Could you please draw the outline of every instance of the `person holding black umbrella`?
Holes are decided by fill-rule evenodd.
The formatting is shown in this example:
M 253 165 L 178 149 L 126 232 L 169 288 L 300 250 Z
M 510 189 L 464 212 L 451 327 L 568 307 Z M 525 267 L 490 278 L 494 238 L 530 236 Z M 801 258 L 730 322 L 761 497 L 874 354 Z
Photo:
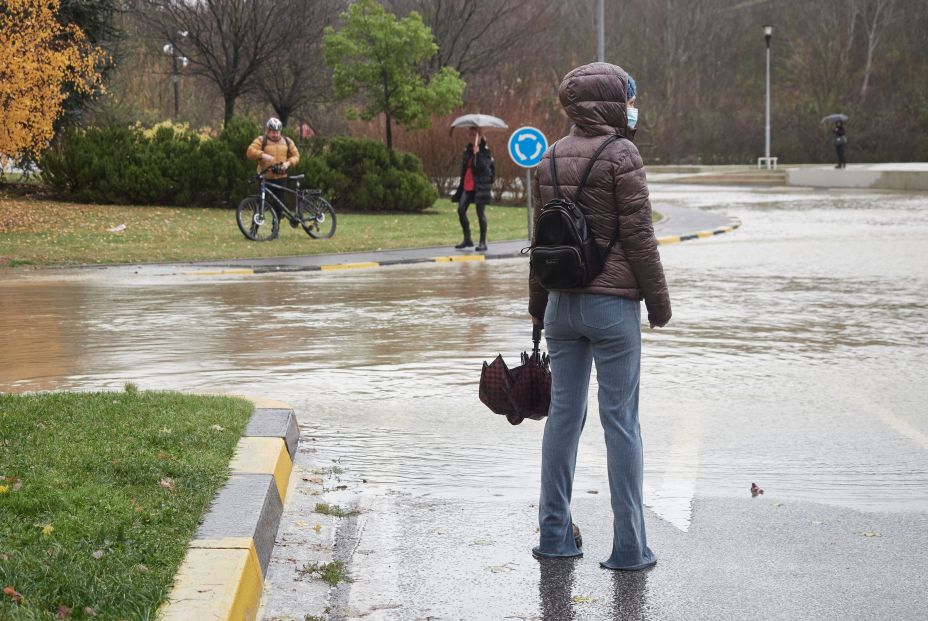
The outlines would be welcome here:
M 495 178 L 495 162 L 492 154 L 478 127 L 469 127 L 469 141 L 464 151 L 459 184 L 451 200 L 458 205 L 459 220 L 463 233 L 463 241 L 454 247 L 459 250 L 475 246 L 471 236 L 470 225 L 467 215 L 467 209 L 471 203 L 475 203 L 480 231 L 480 240 L 475 250 L 479 252 L 486 251 L 487 223 L 485 208 L 491 197 L 491 188 Z
M 835 137 L 834 142 L 838 159 L 838 163 L 835 167 L 841 169 L 846 168 L 846 157 L 845 153 L 847 142 L 847 132 L 843 120 L 838 120 L 835 125 L 833 132 Z

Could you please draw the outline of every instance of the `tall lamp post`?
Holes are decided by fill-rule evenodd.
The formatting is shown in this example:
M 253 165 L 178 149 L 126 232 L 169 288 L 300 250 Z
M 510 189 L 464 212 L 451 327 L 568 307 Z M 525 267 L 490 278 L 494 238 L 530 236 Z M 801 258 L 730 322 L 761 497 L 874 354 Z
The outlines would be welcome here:
M 176 38 L 172 37 L 170 43 L 163 45 L 163 52 L 172 57 L 172 76 L 174 103 L 174 115 L 175 121 L 179 116 L 179 67 L 186 68 L 189 62 L 187 57 L 177 55 Z M 184 38 L 188 35 L 188 31 L 177 31 L 176 36 Z
M 605 62 L 604 27 L 604 0 L 597 0 L 596 12 L 597 14 L 597 62 Z
M 766 103 L 765 126 L 765 154 L 763 160 L 766 168 L 776 168 L 776 159 L 771 159 L 770 153 L 771 139 L 770 82 L 770 45 L 772 37 L 773 29 L 772 25 L 765 25 L 763 28 L 766 46 Z

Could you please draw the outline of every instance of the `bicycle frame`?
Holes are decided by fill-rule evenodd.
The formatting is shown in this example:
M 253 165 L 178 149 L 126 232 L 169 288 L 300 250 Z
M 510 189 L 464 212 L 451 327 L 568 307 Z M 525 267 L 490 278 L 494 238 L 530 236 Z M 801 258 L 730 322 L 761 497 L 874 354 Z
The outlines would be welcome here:
M 269 202 L 278 207 L 279 211 L 286 215 L 290 219 L 298 219 L 297 213 L 290 211 L 283 201 L 273 192 L 268 190 L 267 186 L 268 184 L 264 176 L 268 169 L 267 169 L 258 174 L 259 184 L 259 193 L 262 203 L 262 209 L 266 208 L 265 204 Z M 273 184 L 278 188 L 295 196 L 295 206 L 294 211 L 297 211 L 300 200 L 304 199 L 303 195 L 299 188 L 299 183 L 297 180 L 297 189 L 293 190 L 285 186 Z

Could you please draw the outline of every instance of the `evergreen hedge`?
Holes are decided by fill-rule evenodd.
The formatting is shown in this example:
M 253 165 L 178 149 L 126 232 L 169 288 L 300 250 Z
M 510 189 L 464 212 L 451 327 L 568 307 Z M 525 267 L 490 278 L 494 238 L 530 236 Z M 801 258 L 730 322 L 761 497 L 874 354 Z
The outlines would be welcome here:
M 262 131 L 259 125 L 244 119 L 233 119 L 216 139 L 190 130 L 185 126 L 166 123 L 147 130 L 137 127 L 114 126 L 66 129 L 55 146 L 44 153 L 40 162 L 44 180 L 57 192 L 75 201 L 109 204 L 233 206 L 256 190 L 255 163 L 245 158 L 246 148 Z M 296 142 L 301 154 L 300 163 L 290 174 L 307 174 L 303 187 L 319 187 L 338 209 L 353 211 L 421 211 L 431 206 L 438 195 L 423 173 L 421 162 L 410 153 L 394 152 L 392 160 L 384 144 L 366 139 L 338 138 L 328 141 Z

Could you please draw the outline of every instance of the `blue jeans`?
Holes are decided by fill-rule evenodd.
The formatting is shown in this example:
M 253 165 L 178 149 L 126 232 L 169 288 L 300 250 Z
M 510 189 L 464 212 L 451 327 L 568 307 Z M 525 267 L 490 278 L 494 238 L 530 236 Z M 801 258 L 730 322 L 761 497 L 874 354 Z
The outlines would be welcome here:
M 538 556 L 565 557 L 581 555 L 572 536 L 570 505 L 579 438 L 586 418 L 591 365 L 595 361 L 599 387 L 598 396 L 601 422 L 605 433 L 611 502 L 614 517 L 612 554 L 601 566 L 613 569 L 641 570 L 657 560 L 647 545 L 642 502 L 643 458 L 638 415 L 641 343 L 639 302 L 614 296 L 561 292 L 550 292 L 544 321 L 553 379 L 551 402 L 543 438 L 541 489 L 539 509 L 540 545 L 534 550 Z

